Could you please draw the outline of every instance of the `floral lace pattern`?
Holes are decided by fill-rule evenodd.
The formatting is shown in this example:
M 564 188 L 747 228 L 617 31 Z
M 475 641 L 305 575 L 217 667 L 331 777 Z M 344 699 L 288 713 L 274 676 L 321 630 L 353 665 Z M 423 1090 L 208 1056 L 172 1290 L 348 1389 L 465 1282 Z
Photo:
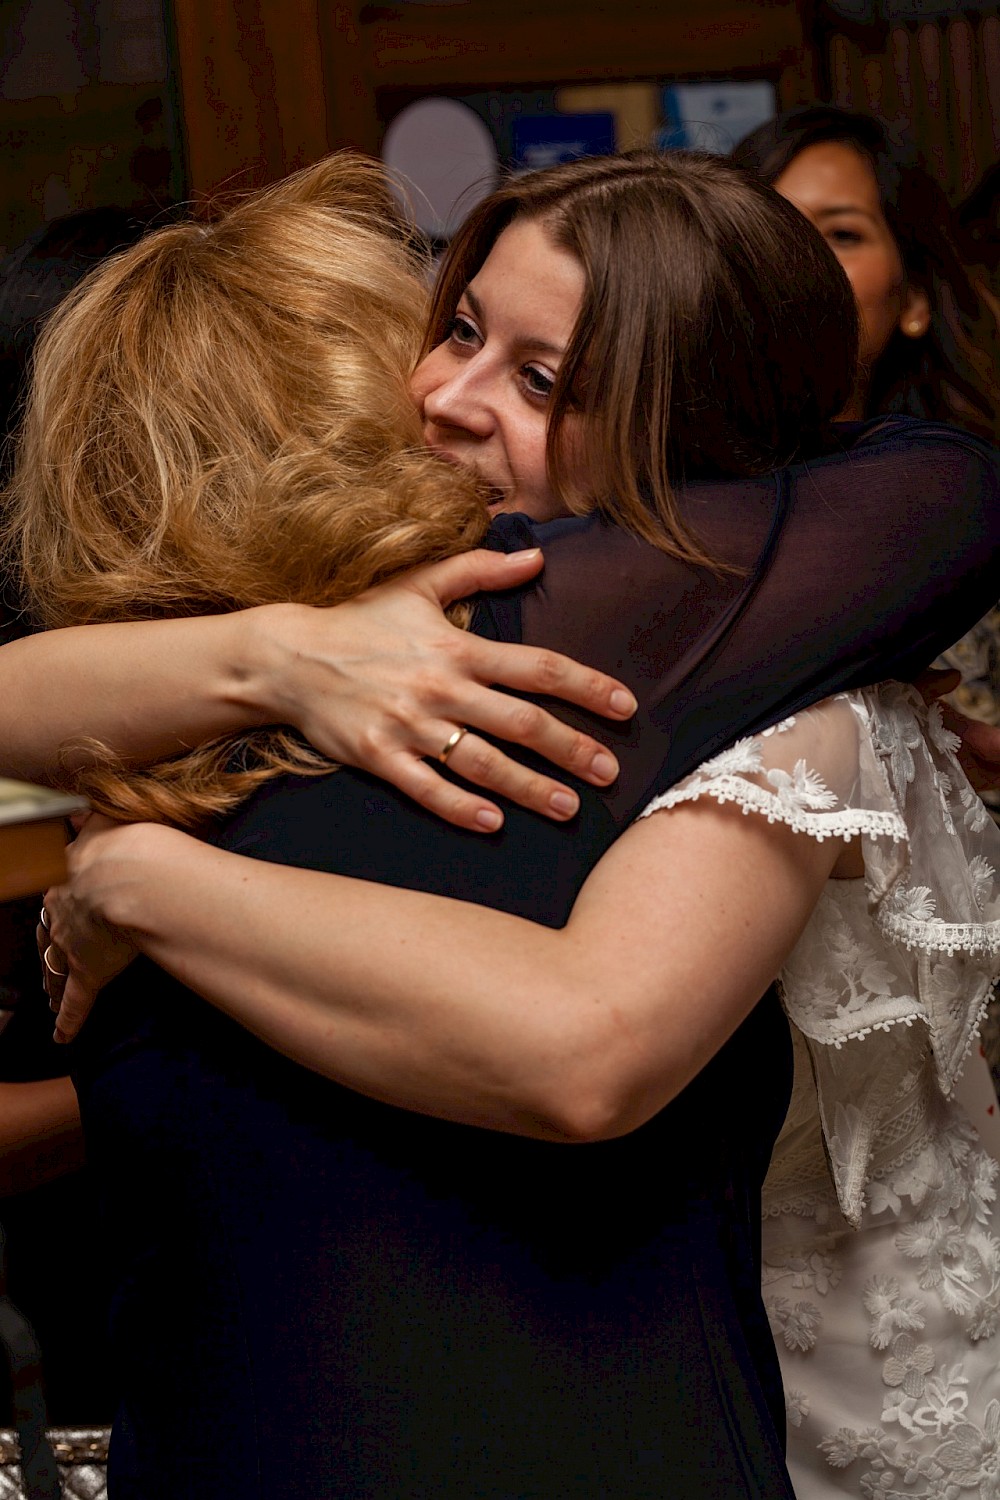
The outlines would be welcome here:
M 883 1148 L 912 1147 L 920 1109 L 908 1125 L 903 1107 L 918 1108 L 914 1093 L 930 1056 L 940 1094 L 950 1097 L 1000 971 L 1000 836 L 954 757 L 958 741 L 944 726 L 936 705 L 928 711 L 913 689 L 886 683 L 880 689 L 838 696 L 752 739 L 739 741 L 650 804 L 643 815 L 707 796 L 818 838 L 860 836 L 864 880 L 830 880 L 780 979 L 786 1011 L 806 1041 L 819 1107 L 819 1118 L 842 1212 L 854 1224 L 860 1222 L 874 1158 Z
M 790 1469 L 801 1500 L 850 1495 L 890 1500 L 1000 1500 L 1000 1216 L 997 1205 L 997 1166 L 951 1096 L 1000 971 L 1000 835 L 954 758 L 957 742 L 911 690 L 890 683 L 875 691 L 842 696 L 718 755 L 646 811 L 709 796 L 817 838 L 860 836 L 865 878 L 830 881 L 780 978 L 797 1058 L 792 1103 L 765 1188 L 763 1295 L 785 1377 Z

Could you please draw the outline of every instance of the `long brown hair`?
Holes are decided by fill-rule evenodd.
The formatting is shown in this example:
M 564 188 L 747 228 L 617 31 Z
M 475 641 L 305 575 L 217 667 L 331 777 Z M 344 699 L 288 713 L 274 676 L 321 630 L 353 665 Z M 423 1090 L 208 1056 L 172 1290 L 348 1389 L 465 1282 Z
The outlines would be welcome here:
M 53 316 L 38 345 L 30 399 L 7 503 L 6 550 L 38 627 L 230 611 L 281 600 L 333 605 L 402 570 L 476 545 L 486 527 L 486 511 L 470 480 L 426 454 L 407 385 L 424 329 L 427 297 L 394 204 L 377 163 L 340 154 L 244 200 L 213 223 L 178 223 L 154 233 L 95 271 Z M 262 780 L 283 770 L 329 768 L 289 732 L 269 731 L 221 741 L 141 773 L 97 755 L 75 780 L 96 805 L 120 816 L 161 818 L 190 825 L 231 806 Z
M 514 179 L 474 210 L 450 246 L 435 295 L 424 352 L 445 339 L 459 299 L 504 229 L 515 219 L 535 220 L 582 264 L 587 278 L 582 307 L 553 392 L 548 428 L 549 478 L 564 504 L 577 511 L 599 505 L 618 523 L 681 559 L 712 564 L 678 513 L 673 487 L 683 478 L 748 475 L 778 467 L 825 444 L 827 429 L 853 390 L 857 353 L 857 315 L 848 279 L 819 234 L 781 197 L 726 161 L 695 153 L 638 151 L 611 158 L 583 159 Z M 574 462 L 587 476 L 587 494 L 573 492 L 559 432 L 570 411 L 581 413 L 583 463 L 576 448 Z

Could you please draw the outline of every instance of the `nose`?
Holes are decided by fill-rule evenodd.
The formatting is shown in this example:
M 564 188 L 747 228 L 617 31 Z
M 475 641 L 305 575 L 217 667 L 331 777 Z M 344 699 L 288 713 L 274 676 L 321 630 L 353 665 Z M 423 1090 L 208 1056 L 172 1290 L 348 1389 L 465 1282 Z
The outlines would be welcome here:
M 490 386 L 487 372 L 473 358 L 464 360 L 446 370 L 418 372 L 418 380 L 421 387 L 424 420 L 435 428 L 456 430 L 481 439 L 488 438 L 494 430 L 495 422 L 493 407 L 489 397 Z M 433 355 L 426 361 L 429 366 Z M 426 378 L 420 380 L 422 372 Z

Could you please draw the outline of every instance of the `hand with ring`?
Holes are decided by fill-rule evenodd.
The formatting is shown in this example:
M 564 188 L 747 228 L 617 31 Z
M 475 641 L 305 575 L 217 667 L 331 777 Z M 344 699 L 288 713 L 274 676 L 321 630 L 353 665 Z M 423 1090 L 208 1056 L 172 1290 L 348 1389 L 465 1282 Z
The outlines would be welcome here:
M 68 878 L 66 884 L 48 889 L 35 934 L 43 970 L 43 982 L 52 1010 L 56 1012 L 55 1041 L 64 1042 L 75 1038 L 102 987 L 125 968 L 138 951 L 131 937 L 108 921 L 106 914 L 110 886 L 121 885 L 120 867 L 114 858 L 119 839 L 134 835 L 135 825 L 126 828 L 104 817 L 92 816 L 67 851 Z
M 52 1010 L 57 1012 L 61 1003 L 64 986 L 70 972 L 65 957 L 59 947 L 51 939 L 51 923 L 47 909 L 43 904 L 39 916 L 39 924 L 36 930 L 36 941 L 43 972 L 43 984 Z
M 636 698 L 621 683 L 554 651 L 522 644 L 493 641 L 452 625 L 443 611 L 450 603 L 488 589 L 506 589 L 535 575 L 543 563 L 539 552 L 504 554 L 481 550 L 419 568 L 329 610 L 281 606 L 278 616 L 270 616 L 268 668 L 254 702 L 264 702 L 267 722 L 290 722 L 320 751 L 338 763 L 356 766 L 393 785 L 429 811 L 454 824 L 482 833 L 496 832 L 504 818 L 491 793 L 561 822 L 578 811 L 579 794 L 559 780 L 560 769 L 596 786 L 607 787 L 619 772 L 616 758 L 599 740 L 524 697 L 560 698 L 620 723 L 635 712 Z M 518 761 L 517 745 L 549 761 L 553 774 Z M 440 776 L 438 767 L 446 762 L 461 781 Z
M 46 945 L 42 957 L 43 966 L 45 971 L 44 983 L 49 999 L 51 1009 L 57 1012 L 61 1004 L 66 980 L 69 976 L 69 969 L 61 966 L 65 961 L 65 956 L 56 945 L 51 943 Z

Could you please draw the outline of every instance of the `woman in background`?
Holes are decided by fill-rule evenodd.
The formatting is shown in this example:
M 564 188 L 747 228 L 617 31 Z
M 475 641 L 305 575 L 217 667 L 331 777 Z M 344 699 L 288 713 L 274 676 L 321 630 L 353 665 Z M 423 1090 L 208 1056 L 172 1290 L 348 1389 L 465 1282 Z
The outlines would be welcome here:
M 732 157 L 791 200 L 819 228 L 852 282 L 861 315 L 861 354 L 858 381 L 845 417 L 864 417 L 901 412 L 956 424 L 996 445 L 1000 440 L 1000 327 L 965 261 L 969 237 L 914 146 L 905 144 L 879 120 L 824 105 L 794 110 L 760 127 L 736 147 Z M 969 716 L 993 724 L 1000 724 L 1000 618 L 994 609 L 942 658 L 963 675 L 955 701 Z

